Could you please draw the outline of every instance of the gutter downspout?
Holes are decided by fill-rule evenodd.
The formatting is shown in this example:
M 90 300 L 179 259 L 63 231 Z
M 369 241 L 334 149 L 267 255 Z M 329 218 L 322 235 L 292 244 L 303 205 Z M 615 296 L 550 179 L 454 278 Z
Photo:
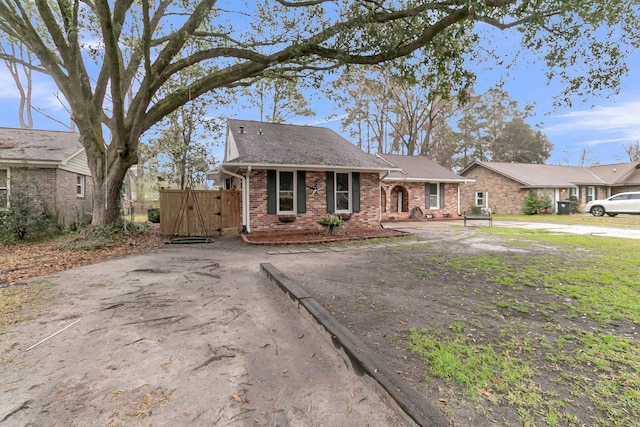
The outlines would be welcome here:
M 220 171 L 224 173 L 237 178 L 242 181 L 242 216 L 243 222 L 242 227 L 242 233 L 244 234 L 249 233 L 248 222 L 248 217 L 249 213 L 248 204 L 249 195 L 247 185 L 248 180 L 247 177 L 225 170 L 221 165 Z M 250 170 L 250 166 L 248 172 L 248 174 Z

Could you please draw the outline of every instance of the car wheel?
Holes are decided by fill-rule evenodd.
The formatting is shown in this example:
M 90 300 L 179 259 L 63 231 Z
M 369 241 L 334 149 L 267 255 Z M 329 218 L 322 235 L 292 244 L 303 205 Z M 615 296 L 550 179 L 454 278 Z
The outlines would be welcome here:
M 605 213 L 605 211 L 603 207 L 601 206 L 593 206 L 590 211 L 593 216 L 603 216 Z
M 617 216 L 617 214 L 615 213 L 607 213 L 608 216 L 613 217 Z

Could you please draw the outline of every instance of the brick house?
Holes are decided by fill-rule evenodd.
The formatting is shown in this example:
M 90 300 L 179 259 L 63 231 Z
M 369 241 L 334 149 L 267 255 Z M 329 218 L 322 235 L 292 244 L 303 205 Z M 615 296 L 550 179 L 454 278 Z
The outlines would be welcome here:
M 405 220 L 424 217 L 438 219 L 456 218 L 461 215 L 461 209 L 459 189 L 461 185 L 474 180 L 462 177 L 429 159 L 423 156 L 410 156 L 386 154 L 380 154 L 379 156 L 391 165 L 401 168 L 402 170 L 389 173 L 382 179 L 381 198 L 381 214 L 383 221 Z
M 242 191 L 242 223 L 244 232 L 272 230 L 314 230 L 320 227 L 317 222 L 320 217 L 329 214 L 339 215 L 346 219 L 347 227 L 375 228 L 380 226 L 380 181 L 383 176 L 400 169 L 375 156 L 365 153 L 330 129 L 325 128 L 228 119 L 224 160 L 219 169 L 209 176 L 220 182 L 223 189 Z
M 16 197 L 20 194 L 28 196 L 30 201 L 37 203 L 58 215 L 59 222 L 64 225 L 85 220 L 92 210 L 93 185 L 85 151 L 76 133 L 27 129 L 0 128 L 0 209 L 7 209 L 10 205 L 12 196 Z
M 557 202 L 570 200 L 571 196 L 576 196 L 578 210 L 582 210 L 589 201 L 608 197 L 615 194 L 628 191 L 640 191 L 640 162 L 634 162 L 583 167 L 535 164 L 484 162 L 474 162 L 459 173 L 464 177 L 476 181 L 461 186 L 461 196 L 463 211 L 473 207 L 481 207 L 490 208 L 494 213 L 507 214 L 522 214 L 524 201 L 532 190 L 548 197 L 555 213 L 558 210 Z

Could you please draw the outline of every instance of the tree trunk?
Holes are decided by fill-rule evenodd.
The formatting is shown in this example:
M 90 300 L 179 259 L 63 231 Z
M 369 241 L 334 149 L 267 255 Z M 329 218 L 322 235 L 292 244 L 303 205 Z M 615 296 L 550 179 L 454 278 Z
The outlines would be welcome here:
M 88 137 L 83 133 L 81 128 L 81 138 L 87 153 L 88 165 L 92 175 L 94 187 L 93 194 L 92 225 L 97 226 L 112 224 L 119 222 L 122 216 L 121 207 L 121 188 L 129 168 L 137 163 L 136 144 L 127 143 L 128 139 L 126 136 L 112 135 L 112 139 L 109 145 L 105 146 L 103 140 L 95 141 L 101 137 Z M 100 151 L 97 147 L 106 147 Z M 87 143 L 88 139 L 92 139 L 91 143 Z

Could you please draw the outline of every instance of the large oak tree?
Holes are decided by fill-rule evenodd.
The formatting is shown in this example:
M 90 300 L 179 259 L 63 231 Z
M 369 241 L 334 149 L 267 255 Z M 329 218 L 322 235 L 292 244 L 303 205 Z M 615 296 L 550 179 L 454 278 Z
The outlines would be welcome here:
M 195 98 L 216 90 L 247 84 L 266 73 L 293 76 L 300 72 L 325 72 L 347 64 L 374 64 L 413 54 L 441 77 L 454 80 L 463 74 L 467 55 L 491 51 L 491 45 L 474 30 L 480 22 L 501 29 L 517 27 L 522 31 L 522 46 L 540 54 L 549 63 L 549 74 L 565 80 L 568 91 L 579 94 L 617 85 L 626 71 L 625 54 L 636 45 L 640 34 L 637 3 L 615 0 L 430 0 L 270 0 L 258 2 L 195 0 L 0 0 L 0 38 L 21 43 L 38 59 L 28 66 L 51 76 L 68 103 L 88 158 L 95 186 L 93 224 L 117 222 L 120 188 L 128 168 L 137 163 L 139 138 L 164 117 Z M 180 89 L 159 96 L 161 88 L 180 72 L 196 65 L 207 70 L 206 74 L 185 83 Z M 23 62 L 4 51 L 0 58 L 17 63 Z

